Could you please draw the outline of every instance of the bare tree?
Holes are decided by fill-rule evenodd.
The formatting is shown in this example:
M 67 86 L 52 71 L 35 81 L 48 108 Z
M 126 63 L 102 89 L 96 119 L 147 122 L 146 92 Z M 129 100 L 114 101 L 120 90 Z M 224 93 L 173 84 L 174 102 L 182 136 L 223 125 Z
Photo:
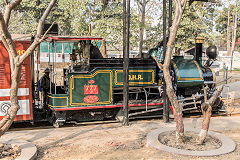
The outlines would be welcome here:
M 207 95 L 206 86 L 204 89 L 204 100 L 205 102 L 201 104 L 202 114 L 203 112 L 203 117 L 202 128 L 196 140 L 198 144 L 203 144 L 204 141 L 207 135 L 209 127 L 211 117 L 212 113 L 212 107 L 222 91 L 224 86 L 223 86 L 219 88 L 214 92 L 214 93 L 212 97 L 208 100 L 207 99 Z
M 237 35 L 237 29 L 238 17 L 237 10 L 233 16 L 234 17 L 233 20 L 233 27 L 232 31 L 233 29 L 232 35 L 232 39 L 231 52 L 231 56 L 233 56 L 233 51 L 234 53 L 235 46 Z
M 167 45 L 167 49 L 165 58 L 163 64 L 159 63 L 158 64 L 159 68 L 163 70 L 164 77 L 166 85 L 166 91 L 174 111 L 174 119 L 176 123 L 176 140 L 179 144 L 184 142 L 184 127 L 182 115 L 182 104 L 178 103 L 177 97 L 172 85 L 172 82 L 169 70 L 170 63 L 173 50 L 177 32 L 183 13 L 185 9 L 187 0 L 174 0 L 175 2 L 175 13 L 173 23 L 171 27 L 170 28 L 169 35 L 169 39 Z M 201 132 L 203 132 L 203 130 L 206 130 L 205 134 L 199 134 L 198 142 L 200 143 L 200 141 L 205 139 L 209 125 L 210 121 L 211 113 L 211 108 L 214 103 L 218 97 L 222 90 L 222 88 L 217 90 L 216 90 L 211 98 L 207 101 L 207 92 L 205 95 L 205 103 L 202 104 L 202 108 L 204 116 L 203 121 L 203 125 Z
M 237 29 L 238 19 L 238 15 L 237 10 L 234 10 L 233 8 L 232 20 L 232 24 L 231 21 L 231 8 L 230 6 L 228 10 L 228 14 L 227 31 L 227 56 L 233 56 L 233 51 L 234 53 L 235 46 L 237 35 Z
M 137 4 L 140 12 L 141 12 L 141 20 L 140 25 L 139 40 L 139 53 L 141 58 L 143 57 L 142 53 L 143 47 L 143 40 L 144 30 L 145 20 L 146 6 L 149 1 L 150 0 L 137 0 Z
M 182 107 L 178 102 L 177 97 L 173 88 L 170 74 L 169 69 L 171 58 L 174 47 L 177 31 L 186 5 L 187 0 L 174 0 L 175 2 L 175 13 L 173 23 L 171 27 L 170 26 L 169 39 L 167 45 L 167 49 L 165 58 L 164 63 L 165 64 L 159 64 L 159 67 L 162 68 L 166 85 L 167 87 L 166 91 L 174 111 L 174 117 L 176 124 L 176 139 L 178 143 L 182 143 L 184 140 L 184 126 L 182 116 Z
M 46 33 L 42 36 L 42 31 L 43 25 L 46 19 L 54 5 L 56 1 L 57 0 L 51 0 L 51 1 L 42 16 L 39 22 L 37 30 L 37 33 L 33 42 L 23 55 L 18 55 L 12 38 L 11 35 L 8 30 L 8 26 L 11 14 L 11 12 L 16 6 L 20 4 L 22 0 L 14 0 L 10 2 L 7 0 L 5 0 L 6 4 L 5 10 L 4 13 L 0 12 L 0 29 L 1 39 L 3 43 L 9 54 L 11 73 L 11 80 L 10 98 L 11 106 L 7 113 L 6 114 L 0 122 L 0 137 L 6 132 L 11 125 L 20 107 L 19 107 L 17 94 L 18 92 L 19 83 L 21 76 L 21 66 L 23 62 L 28 56 L 32 54 L 35 48 L 45 39 L 46 35 Z
M 231 54 L 231 45 L 230 47 L 231 43 L 230 45 L 231 41 L 231 34 L 230 19 L 230 7 L 228 10 L 228 14 L 227 29 L 227 55 L 230 56 Z

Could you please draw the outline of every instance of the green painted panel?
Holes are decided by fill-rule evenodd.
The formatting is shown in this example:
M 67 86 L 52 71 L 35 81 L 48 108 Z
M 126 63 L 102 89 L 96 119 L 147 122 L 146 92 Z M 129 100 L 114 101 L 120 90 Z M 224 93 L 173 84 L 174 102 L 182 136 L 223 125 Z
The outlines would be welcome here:
M 59 107 L 68 107 L 68 95 L 66 94 L 52 94 L 50 95 L 48 101 L 49 99 L 49 106 L 54 108 Z
M 151 68 L 143 68 L 141 69 L 129 69 L 129 84 L 130 86 L 141 85 L 151 85 L 155 84 L 155 76 L 156 72 L 155 69 Z M 123 70 L 115 70 L 115 85 L 123 85 Z
M 178 87 L 185 87 L 202 85 L 204 83 L 202 70 L 201 69 L 197 62 L 194 60 L 188 59 L 184 59 L 184 58 L 180 56 L 181 57 L 174 57 L 174 59 L 172 61 L 175 72 L 177 79 L 177 83 Z
M 70 96 L 70 105 L 73 106 L 80 106 L 93 105 L 112 104 L 112 88 L 113 84 L 112 83 L 113 75 L 112 70 L 97 70 L 92 73 L 88 74 L 70 74 L 69 76 L 70 82 L 69 80 L 70 86 L 69 84 Z

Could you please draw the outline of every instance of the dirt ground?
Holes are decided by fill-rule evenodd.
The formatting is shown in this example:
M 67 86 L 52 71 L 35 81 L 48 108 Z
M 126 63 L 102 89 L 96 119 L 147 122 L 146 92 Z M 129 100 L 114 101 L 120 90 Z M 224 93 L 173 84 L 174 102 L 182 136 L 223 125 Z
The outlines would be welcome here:
M 150 126 L 158 122 L 155 120 L 149 122 L 137 122 L 128 127 L 119 127 L 115 125 L 108 124 L 104 125 L 97 125 L 92 129 L 93 126 L 85 126 L 83 131 L 79 132 L 75 132 L 70 136 L 59 140 L 58 134 L 55 138 L 51 138 L 50 141 L 55 141 L 48 143 L 47 140 L 45 145 L 38 145 L 39 152 L 38 159 L 48 160 L 49 159 L 103 159 L 110 159 L 108 160 L 117 159 L 144 159 L 149 159 L 153 160 L 164 159 L 199 159 L 230 159 L 234 160 L 236 159 L 240 159 L 240 150 L 238 146 L 236 151 L 232 153 L 226 155 L 207 158 L 202 158 L 185 156 L 175 155 L 157 150 L 158 149 L 150 148 L 146 147 L 146 134 L 151 131 Z M 232 138 L 236 142 L 239 147 L 240 144 L 240 129 L 237 130 L 220 132 Z M 70 142 L 77 137 L 78 137 L 74 143 Z
M 9 144 L 0 144 L 0 159 L 5 160 L 14 160 L 16 157 L 20 155 L 20 148 L 17 146 L 13 146 Z
M 195 142 L 199 134 L 191 131 L 185 131 L 184 134 L 185 135 L 184 139 L 184 143 L 178 143 L 175 138 L 173 138 L 176 134 L 176 132 L 174 131 L 168 131 L 170 132 L 165 132 L 161 134 L 159 134 L 159 140 L 161 143 L 170 147 L 187 150 L 196 151 L 205 151 L 212 150 L 220 148 L 222 144 L 221 141 L 209 135 L 206 138 L 203 144 L 201 145 Z
M 56 129 L 55 128 L 35 130 L 15 131 L 6 132 L 8 133 L 1 138 L 12 138 L 14 137 L 26 140 L 36 145 L 38 149 L 38 153 L 37 160 L 77 160 L 81 159 L 86 160 L 92 159 L 107 160 L 116 160 L 120 159 L 133 160 L 170 160 L 174 159 L 179 160 L 189 160 L 187 159 L 196 160 L 226 160 L 224 159 L 233 160 L 240 159 L 240 115 L 236 115 L 233 117 L 239 116 L 236 122 L 227 119 L 222 121 L 218 121 L 223 117 L 214 117 L 211 123 L 210 130 L 218 132 L 230 137 L 236 142 L 237 146 L 236 150 L 234 152 L 224 155 L 212 157 L 196 157 L 176 155 L 158 150 L 153 148 L 146 147 L 146 135 L 153 130 L 162 127 L 173 127 L 176 125 L 173 121 L 167 124 L 163 123 L 161 119 L 147 120 L 131 121 L 130 126 L 123 126 L 119 123 L 84 123 L 71 126 L 69 125 L 65 127 Z M 190 126 L 196 128 L 201 127 L 201 118 L 188 118 L 186 121 L 186 127 Z M 236 103 L 234 108 L 238 109 L 240 103 Z M 234 81 L 238 81 L 240 77 L 234 77 Z
M 6 139 L 19 138 L 26 140 L 36 145 L 38 149 L 38 160 L 77 160 L 81 159 L 86 160 L 92 159 L 109 160 L 127 159 L 132 160 L 138 159 L 145 160 L 160 160 L 164 159 L 169 160 L 173 159 L 182 160 L 194 159 L 195 160 L 211 160 L 215 159 L 220 160 L 224 159 L 233 160 L 240 159 L 240 116 L 236 116 L 229 117 L 213 117 L 211 123 L 210 127 L 212 131 L 220 132 L 221 133 L 232 138 L 237 143 L 237 147 L 235 151 L 226 155 L 211 157 L 196 157 L 176 155 L 158 150 L 153 148 L 146 147 L 146 135 L 153 130 L 162 127 L 173 127 L 176 125 L 172 120 L 169 124 L 163 123 L 161 119 L 131 121 L 129 126 L 123 126 L 119 123 L 83 123 L 76 125 L 68 125 L 62 128 L 39 129 L 20 131 L 10 131 L 2 137 Z M 201 118 L 185 118 L 184 123 L 186 128 L 191 127 L 199 129 L 202 121 Z

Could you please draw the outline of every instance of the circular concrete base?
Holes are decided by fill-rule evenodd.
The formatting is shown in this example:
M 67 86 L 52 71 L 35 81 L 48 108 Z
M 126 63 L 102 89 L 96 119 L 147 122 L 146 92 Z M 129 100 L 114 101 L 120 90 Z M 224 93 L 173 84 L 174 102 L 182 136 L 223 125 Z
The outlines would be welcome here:
M 0 143 L 10 144 L 12 145 L 16 145 L 20 147 L 21 151 L 21 155 L 18 157 L 16 157 L 16 160 L 32 160 L 36 159 L 37 155 L 37 149 L 35 145 L 29 142 L 23 140 L 15 139 L 11 139 L 13 140 L 4 141 L 0 141 Z
M 208 132 L 209 135 L 218 139 L 221 141 L 222 145 L 220 148 L 212 150 L 206 151 L 193 151 L 181 149 L 179 149 L 167 146 L 160 143 L 158 139 L 159 135 L 159 134 L 170 131 L 173 131 L 177 128 L 162 128 L 154 130 L 152 132 L 148 133 L 147 138 L 147 146 L 156 148 L 162 151 L 170 152 L 171 153 L 184 155 L 197 156 L 213 156 L 225 154 L 231 152 L 235 150 L 236 146 L 235 142 L 231 139 L 230 138 L 223 135 L 215 132 L 209 131 Z M 195 129 L 193 129 L 187 128 L 189 129 L 185 129 L 185 131 L 190 131 L 197 132 L 200 132 Z

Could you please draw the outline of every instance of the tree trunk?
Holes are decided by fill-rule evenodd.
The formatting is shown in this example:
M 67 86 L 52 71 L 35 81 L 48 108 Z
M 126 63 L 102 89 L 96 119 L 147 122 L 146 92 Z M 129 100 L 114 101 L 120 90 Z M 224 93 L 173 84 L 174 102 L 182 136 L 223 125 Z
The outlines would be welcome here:
M 183 143 L 184 141 L 184 127 L 182 115 L 182 107 L 178 102 L 177 97 L 172 86 L 172 82 L 169 70 L 169 68 L 164 66 L 163 67 L 164 78 L 166 83 L 167 89 L 166 87 L 167 94 L 171 103 L 172 106 L 174 110 L 174 119 L 176 123 L 176 139 L 178 143 Z
M 234 26 L 233 25 L 234 29 L 233 27 L 232 39 L 231 54 L 232 57 L 233 55 L 233 54 L 235 47 L 236 40 L 237 28 L 238 18 L 237 11 L 234 16 L 234 18 L 233 22 Z
M 15 68 L 12 74 L 12 82 L 10 92 L 10 96 L 11 106 L 7 113 L 1 121 L 0 124 L 0 137 L 7 131 L 13 122 L 18 110 L 19 110 L 18 98 L 17 96 L 19 83 L 21 76 L 21 66 L 19 66 L 15 65 Z
M 167 44 L 167 48 L 166 55 L 164 60 L 163 69 L 164 79 L 166 83 L 166 91 L 174 111 L 174 117 L 176 124 L 176 139 L 178 143 L 180 143 L 184 142 L 184 126 L 182 116 L 182 107 L 178 102 L 177 97 L 174 91 L 172 84 L 172 82 L 169 70 L 172 53 L 174 46 L 176 36 L 177 32 L 182 16 L 184 10 L 186 6 L 186 1 L 188 0 L 183 0 L 181 4 L 181 1 L 179 0 L 175 0 L 175 13 L 173 23 L 169 33 L 169 39 Z
M 145 18 L 146 1 L 147 0 L 143 0 L 143 2 L 141 4 L 141 19 L 140 26 L 139 41 L 139 53 L 141 58 L 143 58 L 143 52 L 142 54 L 143 46 L 143 38 L 144 32 Z
M 18 103 L 18 96 L 17 96 L 19 84 L 21 76 L 21 66 L 23 62 L 44 39 L 47 33 L 45 33 L 42 37 L 42 30 L 44 22 L 49 14 L 54 5 L 56 1 L 57 0 L 51 0 L 51 1 L 39 21 L 36 38 L 35 37 L 34 41 L 22 56 L 17 55 L 17 52 L 10 33 L 9 34 L 8 27 L 8 23 L 10 18 L 11 12 L 18 4 L 20 4 L 21 0 L 14 0 L 10 2 L 6 1 L 5 13 L 3 18 L 2 12 L 0 12 L 0 31 L 1 39 L 3 43 L 9 54 L 10 63 L 11 71 L 11 77 L 12 79 L 10 93 L 10 98 L 11 106 L 7 112 L 7 113 L 0 122 L 0 137 L 6 132 L 13 122 L 15 118 L 20 107 Z
M 202 111 L 203 115 L 203 119 L 202 128 L 196 140 L 198 144 L 203 144 L 203 143 L 206 138 L 208 131 L 210 123 L 210 121 L 212 113 L 212 107 L 214 104 L 216 100 L 219 96 L 223 89 L 223 85 L 222 87 L 218 89 L 214 92 L 212 97 L 206 102 L 204 102 L 201 106 Z
M 209 127 L 211 117 L 212 113 L 212 107 L 208 104 L 210 103 L 203 103 L 201 106 L 202 111 L 203 115 L 202 129 L 201 130 L 198 137 L 197 138 L 197 143 L 202 144 L 204 141 L 207 135 L 207 134 Z
M 227 31 L 227 56 L 231 56 L 231 45 L 230 47 L 231 41 L 231 33 L 230 18 L 230 9 L 228 9 L 228 16 Z

